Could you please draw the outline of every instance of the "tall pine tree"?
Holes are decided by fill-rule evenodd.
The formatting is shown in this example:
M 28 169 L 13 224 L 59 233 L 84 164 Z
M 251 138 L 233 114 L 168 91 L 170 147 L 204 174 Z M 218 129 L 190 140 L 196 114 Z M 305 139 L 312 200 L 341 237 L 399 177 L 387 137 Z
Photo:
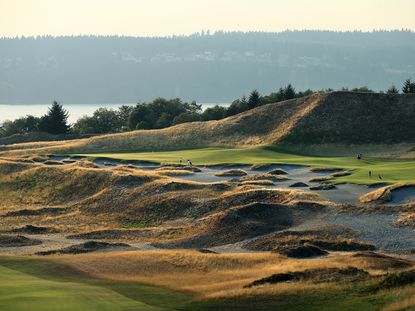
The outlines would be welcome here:
M 415 82 L 412 82 L 411 79 L 406 79 L 402 88 L 402 92 L 406 94 L 411 93 L 415 93 Z
M 387 91 L 387 94 L 398 94 L 399 92 L 399 90 L 394 86 L 396 85 L 392 85 Z
M 296 94 L 295 88 L 293 87 L 291 83 L 287 85 L 284 89 L 284 99 L 286 100 L 295 98 Z
M 253 90 L 250 94 L 248 101 L 248 108 L 251 109 L 255 108 L 255 107 L 259 106 L 260 102 L 260 96 L 258 91 L 257 90 Z
M 52 105 L 49 109 L 48 113 L 41 118 L 39 127 L 41 131 L 47 132 L 51 134 L 66 134 L 69 129 L 69 125 L 67 124 L 67 120 L 69 115 L 67 111 L 63 108 L 64 107 L 55 100 Z

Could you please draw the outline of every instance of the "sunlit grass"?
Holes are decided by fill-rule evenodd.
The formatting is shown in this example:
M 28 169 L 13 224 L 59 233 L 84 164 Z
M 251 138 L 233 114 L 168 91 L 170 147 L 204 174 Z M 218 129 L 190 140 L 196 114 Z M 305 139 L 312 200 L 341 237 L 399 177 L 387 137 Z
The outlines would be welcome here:
M 402 306 L 412 305 L 414 290 L 412 286 L 375 292 L 367 290 L 382 279 L 380 278 L 350 283 L 315 283 L 311 281 L 271 284 L 248 288 L 243 287 L 254 280 L 277 273 L 329 267 L 346 268 L 351 266 L 367 270 L 373 275 L 382 272 L 388 271 L 388 265 L 380 267 L 375 259 L 342 255 L 305 260 L 286 258 L 277 254 L 265 253 L 241 254 L 205 254 L 190 250 L 166 250 L 162 251 L 134 251 L 118 253 L 74 255 L 45 258 L 0 257 L 0 310 L 160 310 L 229 310 L 369 310 L 376 309 L 402 301 Z
M 293 154 L 267 147 L 260 148 L 209 148 L 154 152 L 97 153 L 91 154 L 80 154 L 89 157 L 104 157 L 122 160 L 138 160 L 158 162 L 179 163 L 181 159 L 185 163 L 189 158 L 196 165 L 206 165 L 230 163 L 241 164 L 274 163 L 314 166 L 335 167 L 351 170 L 353 175 L 337 178 L 335 182 L 345 182 L 365 184 L 370 184 L 380 182 L 387 182 L 391 183 L 409 181 L 415 180 L 415 160 L 388 159 L 386 158 L 365 158 L 359 161 L 354 157 L 328 157 L 307 155 Z M 372 171 L 372 178 L 369 177 L 369 171 Z

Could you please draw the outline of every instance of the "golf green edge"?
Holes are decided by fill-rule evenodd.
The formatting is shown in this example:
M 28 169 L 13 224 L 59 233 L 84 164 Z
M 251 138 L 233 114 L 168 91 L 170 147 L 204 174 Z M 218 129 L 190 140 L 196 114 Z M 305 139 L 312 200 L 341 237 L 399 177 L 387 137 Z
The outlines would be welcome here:
M 97 153 L 71 154 L 71 156 L 82 156 L 92 158 L 104 158 L 118 160 L 139 160 L 158 163 L 168 162 L 169 163 L 178 163 L 180 159 L 184 160 L 191 159 L 194 165 L 204 165 L 225 164 L 229 163 L 238 164 L 254 164 L 265 163 L 309 166 L 316 167 L 331 167 L 342 168 L 351 171 L 352 175 L 335 178 L 334 183 L 351 183 L 371 185 L 381 182 L 386 183 L 409 182 L 415 180 L 415 160 L 411 159 L 371 158 L 365 158 L 358 160 L 354 157 L 340 157 L 335 156 L 327 157 L 319 156 L 294 154 L 281 151 L 268 147 L 260 147 L 258 148 L 206 148 L 168 151 L 150 152 L 115 152 Z M 372 177 L 367 176 L 370 170 L 372 173 Z M 382 179 L 377 178 L 380 174 Z

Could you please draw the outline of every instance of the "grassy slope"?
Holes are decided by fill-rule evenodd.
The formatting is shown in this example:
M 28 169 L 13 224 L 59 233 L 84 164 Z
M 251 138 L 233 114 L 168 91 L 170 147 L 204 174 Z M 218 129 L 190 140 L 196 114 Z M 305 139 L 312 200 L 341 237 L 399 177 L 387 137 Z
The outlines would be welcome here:
M 379 158 L 369 158 L 358 161 L 353 157 L 326 157 L 291 154 L 271 148 L 263 147 L 258 148 L 210 148 L 157 152 L 106 153 L 92 154 L 82 154 L 91 157 L 106 157 L 115 159 L 136 160 L 142 160 L 158 162 L 167 162 L 178 163 L 180 159 L 186 160 L 191 159 L 194 165 L 198 165 L 226 163 L 254 164 L 259 163 L 275 163 L 320 166 L 340 167 L 345 169 L 354 170 L 351 176 L 342 177 L 337 179 L 338 182 L 346 182 L 368 184 L 379 182 L 377 175 L 382 174 L 382 182 L 414 181 L 415 177 L 415 160 L 399 160 Z M 372 170 L 372 179 L 368 177 L 368 170 Z
M 0 309 L 5 310 L 82 310 L 80 309 L 93 310 L 159 310 L 143 303 L 130 299 L 110 290 L 77 282 L 60 282 L 40 279 L 20 272 L 2 267 L 0 267 Z
M 48 260 L 22 258 L 0 257 L 0 310 L 28 311 L 33 310 L 51 311 L 60 310 L 97 310 L 101 311 L 106 310 L 164 310 L 174 308 L 179 308 L 190 301 L 190 296 L 158 287 L 145 285 L 133 282 L 109 281 L 94 279 L 64 265 Z
M 42 142 L 0 146 L 0 155 L 14 155 L 32 153 L 87 153 L 119 151 L 159 151 L 220 146 L 225 147 L 248 147 L 283 144 L 287 146 L 332 144 L 341 145 L 377 145 L 411 143 L 415 142 L 415 134 L 413 122 L 415 115 L 415 96 L 411 94 L 400 94 L 396 95 L 368 93 L 342 92 L 323 93 L 263 106 L 217 121 L 195 122 L 186 123 L 162 129 L 142 130 L 96 136 L 91 138 L 59 142 Z
M 210 301 L 206 301 L 195 305 L 195 310 L 219 310 L 226 305 L 227 310 L 267 310 L 308 311 L 344 311 L 348 310 L 352 311 L 365 310 L 381 310 L 383 306 L 386 306 L 394 302 L 405 299 L 407 295 L 396 290 L 385 293 L 372 294 L 368 293 L 364 294 L 365 285 L 361 284 L 354 284 L 352 287 L 344 289 L 325 289 L 320 291 L 306 292 L 301 292 L 296 295 L 281 296 L 277 298 L 263 297 L 259 297 L 248 299 L 244 298 Z
M 415 116 L 415 96 L 411 94 L 392 95 L 388 94 L 344 92 L 333 92 L 322 98 L 310 113 L 304 115 L 296 124 L 280 141 L 287 143 L 322 144 L 327 143 L 342 144 L 392 144 L 415 141 L 415 130 L 413 121 Z
M 266 296 L 242 297 L 236 298 L 199 301 L 192 301 L 190 296 L 155 287 L 133 282 L 109 281 L 93 279 L 82 274 L 55 260 L 25 258 L 0 257 L 0 310 L 37 310 L 162 310 L 279 310 L 372 310 L 406 298 L 414 293 L 412 288 L 394 290 L 376 293 L 364 291 L 370 284 L 363 282 L 355 283 L 351 286 L 341 287 L 323 287 L 317 291 L 302 290 L 289 294 Z

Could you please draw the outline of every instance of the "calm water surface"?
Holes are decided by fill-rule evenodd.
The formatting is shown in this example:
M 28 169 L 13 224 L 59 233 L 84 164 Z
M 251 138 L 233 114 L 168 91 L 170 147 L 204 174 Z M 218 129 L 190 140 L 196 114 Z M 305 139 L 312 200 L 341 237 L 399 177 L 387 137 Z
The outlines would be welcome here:
M 13 105 L 5 104 L 0 104 L 0 124 L 6 120 L 13 120 L 20 117 L 28 115 L 40 116 L 44 115 L 47 111 L 51 104 L 37 104 L 31 105 L 17 104 Z M 93 112 L 99 108 L 109 108 L 116 109 L 122 105 L 130 105 L 134 106 L 136 104 L 63 104 L 64 108 L 69 111 L 69 122 L 73 124 L 76 120 L 85 115 L 92 115 Z M 202 108 L 205 109 L 209 107 L 213 107 L 215 105 L 225 106 L 229 106 L 229 103 L 198 103 L 202 104 Z

